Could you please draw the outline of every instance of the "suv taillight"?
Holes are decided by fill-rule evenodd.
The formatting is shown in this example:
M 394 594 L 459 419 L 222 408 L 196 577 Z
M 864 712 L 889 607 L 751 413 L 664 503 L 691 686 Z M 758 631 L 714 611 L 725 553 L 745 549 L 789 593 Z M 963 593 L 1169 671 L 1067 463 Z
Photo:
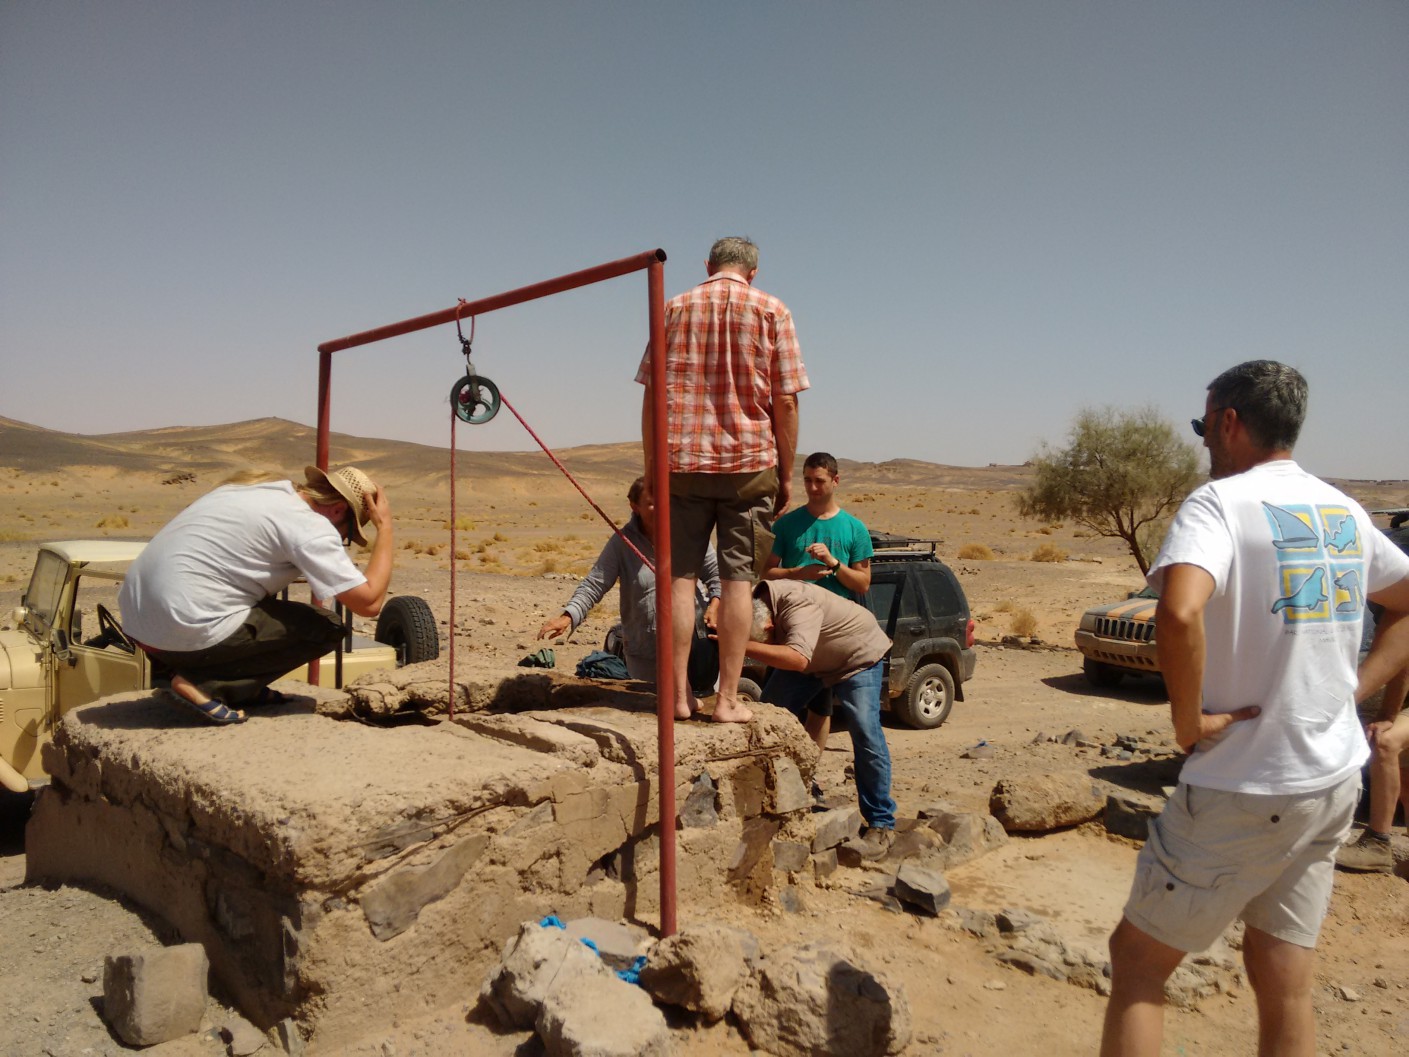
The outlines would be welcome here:
M 967 622 L 966 626 L 965 643 L 965 649 L 971 649 L 974 644 L 975 621 L 971 618 Z

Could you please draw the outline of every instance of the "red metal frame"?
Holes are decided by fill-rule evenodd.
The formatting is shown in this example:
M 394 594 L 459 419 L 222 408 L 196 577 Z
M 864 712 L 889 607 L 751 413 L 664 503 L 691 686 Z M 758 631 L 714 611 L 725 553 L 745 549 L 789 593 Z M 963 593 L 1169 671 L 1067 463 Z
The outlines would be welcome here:
M 651 348 L 664 350 L 664 250 L 656 249 L 510 291 L 320 344 L 316 464 L 325 471 L 329 465 L 332 359 L 334 353 L 534 300 L 642 270 L 648 272 L 649 327 Z M 657 598 L 657 691 L 661 932 L 666 937 L 677 931 L 674 750 L 674 674 L 672 652 L 670 517 L 657 517 L 655 535 Z M 656 497 L 669 496 L 664 354 L 652 356 L 651 385 L 654 427 L 651 442 L 652 486 Z

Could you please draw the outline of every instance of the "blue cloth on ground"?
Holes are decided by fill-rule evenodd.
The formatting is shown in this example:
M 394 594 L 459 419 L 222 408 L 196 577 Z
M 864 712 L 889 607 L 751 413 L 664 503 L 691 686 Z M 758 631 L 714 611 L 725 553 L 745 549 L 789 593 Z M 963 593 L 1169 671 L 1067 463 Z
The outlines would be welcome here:
M 623 659 L 613 654 L 603 651 L 592 651 L 577 664 L 576 673 L 577 677 L 624 680 L 629 678 L 627 666 Z

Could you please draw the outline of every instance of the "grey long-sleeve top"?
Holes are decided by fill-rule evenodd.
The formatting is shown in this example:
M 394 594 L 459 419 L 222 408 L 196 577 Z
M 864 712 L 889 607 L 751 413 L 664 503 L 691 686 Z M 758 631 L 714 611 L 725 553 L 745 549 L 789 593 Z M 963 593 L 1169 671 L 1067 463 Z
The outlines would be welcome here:
M 653 681 L 656 673 L 655 613 L 656 603 L 655 574 L 617 535 L 613 534 L 603 548 L 595 564 L 578 586 L 564 608 L 574 631 L 613 586 L 620 581 L 620 614 L 625 642 L 627 667 L 632 678 Z M 701 607 L 720 595 L 721 587 L 716 553 L 711 546 L 707 551 L 697 584 Z M 642 553 L 654 561 L 654 548 L 638 517 L 633 515 L 622 531 Z

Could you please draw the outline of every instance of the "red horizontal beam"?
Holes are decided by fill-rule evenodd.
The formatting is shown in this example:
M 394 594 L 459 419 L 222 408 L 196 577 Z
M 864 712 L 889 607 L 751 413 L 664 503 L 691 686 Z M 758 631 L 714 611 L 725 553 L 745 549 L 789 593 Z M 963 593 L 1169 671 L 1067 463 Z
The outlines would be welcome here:
M 320 353 L 329 354 L 452 322 L 458 317 L 467 319 L 474 316 L 627 274 L 664 262 L 667 256 L 662 249 L 658 249 L 610 262 L 479 300 L 326 342 L 317 346 Z

